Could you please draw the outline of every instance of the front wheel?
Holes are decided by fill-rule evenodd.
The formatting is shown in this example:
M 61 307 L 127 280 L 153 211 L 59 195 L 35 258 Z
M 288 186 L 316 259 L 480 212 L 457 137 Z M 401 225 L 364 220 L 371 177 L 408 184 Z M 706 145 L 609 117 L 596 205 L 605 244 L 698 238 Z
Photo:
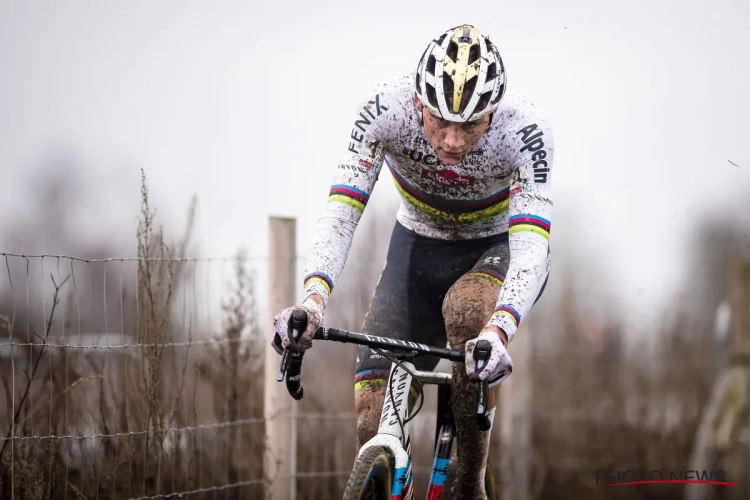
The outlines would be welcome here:
M 365 450 L 363 454 L 356 460 L 351 474 L 346 486 L 342 500 L 389 500 L 392 487 L 392 477 L 389 453 L 385 447 L 373 447 Z

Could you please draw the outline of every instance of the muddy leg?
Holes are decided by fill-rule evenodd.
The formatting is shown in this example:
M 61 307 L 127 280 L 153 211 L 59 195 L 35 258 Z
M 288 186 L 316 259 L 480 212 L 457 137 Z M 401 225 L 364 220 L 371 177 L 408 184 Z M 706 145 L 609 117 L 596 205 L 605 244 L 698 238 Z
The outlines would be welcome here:
M 378 384 L 372 384 L 368 387 L 360 389 L 355 392 L 355 406 L 357 414 L 357 451 L 369 440 L 376 435 L 378 429 L 380 418 L 385 396 L 385 382 Z
M 491 430 L 484 432 L 480 431 L 476 422 L 474 402 L 475 384 L 469 381 L 463 364 L 453 364 L 452 408 L 456 424 L 457 440 L 457 463 L 455 481 L 448 497 L 453 500 L 479 500 L 485 498 L 483 488 L 484 474 L 488 453 Z M 455 283 L 446 296 L 442 306 L 448 338 L 453 349 L 463 349 L 466 341 L 476 337 L 490 318 L 494 310 L 499 291 L 499 287 L 489 280 L 473 276 L 464 276 Z
M 357 414 L 357 452 L 368 441 L 377 434 L 381 418 L 381 414 L 387 391 L 386 386 L 388 382 L 388 372 L 381 372 L 384 378 L 376 378 L 355 384 L 355 406 Z M 407 401 L 409 412 L 413 411 L 417 400 L 417 386 L 413 382 Z

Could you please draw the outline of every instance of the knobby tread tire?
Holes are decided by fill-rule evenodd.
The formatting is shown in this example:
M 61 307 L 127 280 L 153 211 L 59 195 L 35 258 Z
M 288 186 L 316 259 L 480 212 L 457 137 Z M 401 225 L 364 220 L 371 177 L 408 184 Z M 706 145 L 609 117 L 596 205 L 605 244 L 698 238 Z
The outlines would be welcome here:
M 391 491 L 393 478 L 393 472 L 390 467 L 388 450 L 384 447 L 375 447 L 367 449 L 355 463 L 351 474 L 346 486 L 342 500 L 360 500 L 363 489 L 367 480 L 374 467 L 379 466 L 384 467 L 385 477 L 378 478 L 382 485 L 382 491 L 375 497 L 370 496 L 367 500 L 389 500 Z

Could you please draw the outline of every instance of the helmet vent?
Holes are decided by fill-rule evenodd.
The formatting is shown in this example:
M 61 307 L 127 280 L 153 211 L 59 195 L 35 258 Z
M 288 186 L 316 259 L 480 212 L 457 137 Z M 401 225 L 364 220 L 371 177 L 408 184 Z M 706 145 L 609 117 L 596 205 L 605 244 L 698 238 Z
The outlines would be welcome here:
M 453 62 L 457 62 L 458 46 L 454 41 L 451 41 L 448 46 L 446 53 L 446 56 L 452 60 Z
M 493 80 L 496 78 L 497 74 L 496 63 L 492 62 L 488 67 L 486 77 L 487 81 Z
M 498 93 L 497 94 L 492 102 L 493 105 L 499 102 L 504 93 L 504 84 L 500 84 L 498 89 Z
M 483 111 L 489 102 L 491 96 L 491 92 L 484 92 L 486 93 L 482 94 L 475 108 L 475 109 L 474 113 Z
M 468 63 L 471 64 L 475 62 L 479 59 L 480 55 L 480 47 L 477 45 L 473 45 L 470 49 L 469 54 L 469 58 Z
M 438 101 L 435 88 L 431 85 L 427 83 L 426 82 L 425 88 L 426 86 L 426 92 L 428 100 L 431 106 L 435 108 L 439 108 Z
M 430 74 L 434 76 L 435 74 L 435 70 L 436 60 L 435 56 L 431 54 L 428 59 L 426 67 L 426 71 Z

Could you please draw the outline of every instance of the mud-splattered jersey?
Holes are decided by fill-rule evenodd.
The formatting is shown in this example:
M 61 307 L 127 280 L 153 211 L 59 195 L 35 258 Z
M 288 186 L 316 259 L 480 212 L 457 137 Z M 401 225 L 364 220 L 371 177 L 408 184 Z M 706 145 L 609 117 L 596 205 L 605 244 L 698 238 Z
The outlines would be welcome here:
M 420 114 L 413 100 L 413 73 L 377 84 L 371 95 L 356 112 L 347 145 L 346 153 L 337 167 L 324 214 L 318 223 L 315 241 L 305 270 L 304 295 L 319 294 L 327 301 L 345 264 L 355 230 L 382 168 L 388 167 L 402 199 L 396 219 L 407 228 L 426 237 L 453 240 L 470 239 L 508 232 L 511 261 L 490 323 L 503 329 L 510 339 L 537 297 L 548 273 L 550 224 L 552 203 L 550 189 L 554 145 L 551 129 L 534 105 L 509 88 L 488 130 L 458 166 L 442 166 L 424 133 Z

